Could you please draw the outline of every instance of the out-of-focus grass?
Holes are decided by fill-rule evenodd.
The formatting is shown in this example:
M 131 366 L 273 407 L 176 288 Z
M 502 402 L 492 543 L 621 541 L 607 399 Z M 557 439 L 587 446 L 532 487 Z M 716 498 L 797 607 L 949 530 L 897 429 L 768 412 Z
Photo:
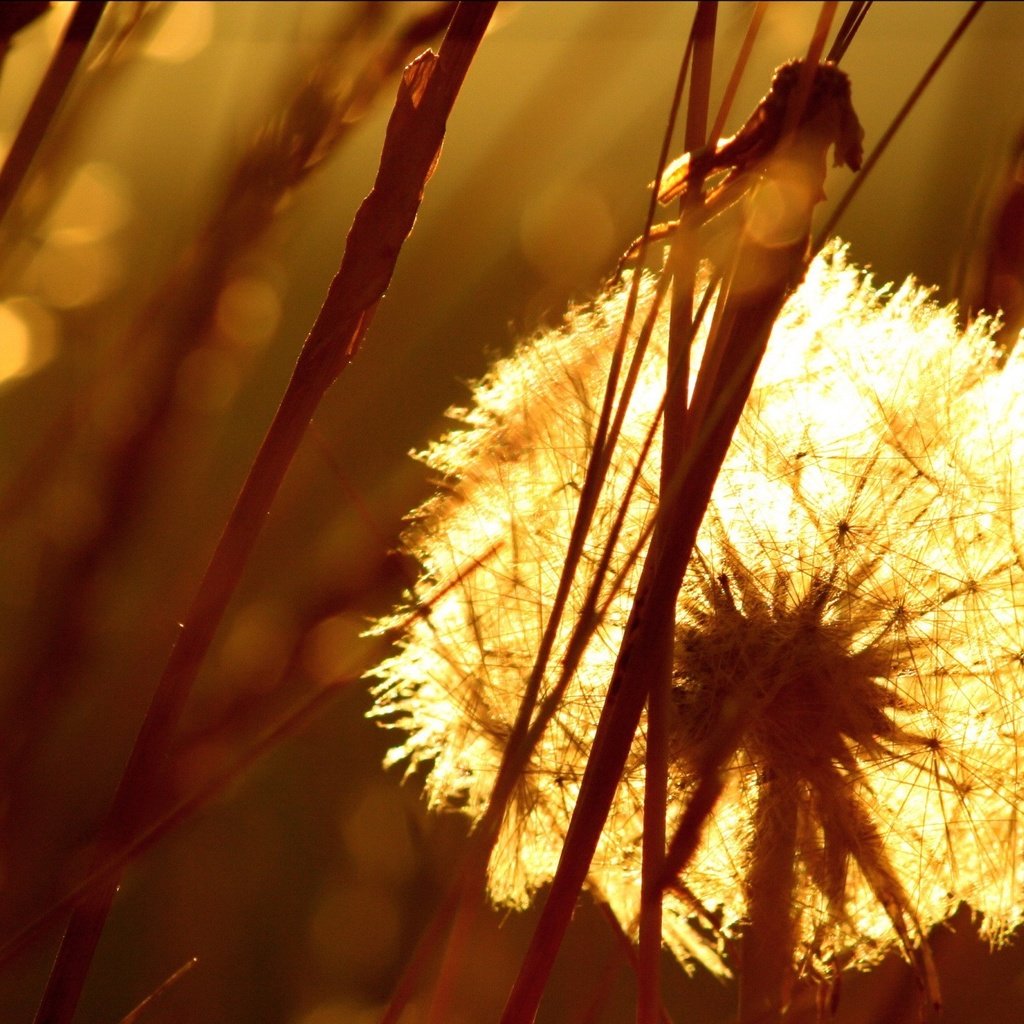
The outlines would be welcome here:
M 441 164 L 361 356 L 327 399 L 286 483 L 189 710 L 175 791 L 185 793 L 293 698 L 363 666 L 362 624 L 391 605 L 407 576 L 392 551 L 402 517 L 430 488 L 405 453 L 438 432 L 443 412 L 515 337 L 593 291 L 639 228 L 691 4 L 547 4 L 501 7 L 452 115 Z M 22 667 L 52 606 L 55 570 L 94 530 L 103 513 L 97 466 L 132 410 L 138 339 L 127 332 L 214 208 L 239 157 L 286 87 L 358 5 L 189 4 L 149 7 L 119 49 L 91 55 L 0 237 L 0 491 L 5 509 L 0 600 L 4 709 L 16 709 Z M 460 846 L 460 822 L 425 818 L 415 789 L 379 769 L 386 740 L 362 716 L 369 702 L 363 685 L 353 685 L 311 726 L 265 759 L 212 809 L 178 829 L 130 871 L 101 947 L 79 1019 L 115 1021 L 192 955 L 200 961 L 143 1019 L 325 1023 L 374 1020 Z M 215 327 L 174 371 L 173 407 L 153 447 L 130 526 L 102 560 L 82 601 L 83 642 L 39 740 L 16 766 L 17 800 L 4 806 L 1 915 L 4 936 L 35 915 L 85 862 L 84 848 L 106 807 L 177 624 L 336 267 L 353 212 L 372 181 L 393 86 L 277 214 L 272 228 L 233 262 L 216 304 Z M 956 274 L 1024 119 L 1021 7 L 1010 3 L 986 9 L 840 226 L 856 259 L 889 280 L 913 273 L 952 298 Z M 962 5 L 876 4 L 844 62 L 870 146 L 957 19 Z M 950 1020 L 1015 1019 L 1024 1000 L 1018 952 L 982 957 L 962 920 L 937 939 Z M 475 982 L 459 998 L 461 1020 L 494 1019 L 528 934 L 527 921 L 492 919 L 474 945 Z M 58 7 L 18 38 L 0 77 L 0 133 L 13 136 L 67 8 Z M 774 4 L 735 109 L 740 118 L 764 91 L 773 66 L 805 48 L 814 5 Z M 597 913 L 584 909 L 544 1015 L 554 1021 L 579 1008 L 573 974 L 602 965 L 614 943 Z M 902 1020 L 890 1004 L 910 982 L 898 964 L 847 984 L 841 1020 Z M 0 989 L 6 1020 L 30 1019 L 57 934 L 8 965 Z M 705 980 L 668 986 L 680 1019 L 726 1020 L 733 999 Z M 722 5 L 719 52 L 729 54 L 745 24 L 746 5 Z M 382 16 L 381 34 L 426 6 L 396 3 Z M 4 734 L 32 727 L 5 713 Z M 113 5 L 111 18 L 129 19 L 136 5 Z M 625 970 L 613 996 L 629 1001 Z M 723 57 L 715 71 L 719 89 L 730 66 Z

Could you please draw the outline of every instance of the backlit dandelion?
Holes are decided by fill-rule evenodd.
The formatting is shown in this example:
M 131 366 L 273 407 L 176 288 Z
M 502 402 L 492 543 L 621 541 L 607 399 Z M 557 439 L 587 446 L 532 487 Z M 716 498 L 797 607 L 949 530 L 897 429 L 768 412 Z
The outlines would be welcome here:
M 765 913 L 802 970 L 828 975 L 841 965 L 869 966 L 894 944 L 913 957 L 928 929 L 966 902 L 980 915 L 982 933 L 998 943 L 1020 922 L 1024 871 L 1018 820 L 1024 787 L 1019 743 L 1024 726 L 1024 632 L 1020 465 L 1023 446 L 1014 410 L 1024 391 L 1024 364 L 1016 354 L 1000 368 L 984 321 L 964 332 L 913 283 L 880 292 L 834 247 L 817 261 L 781 316 L 714 493 L 677 605 L 669 830 L 687 804 L 708 747 L 734 733 L 723 790 L 684 875 L 666 892 L 666 939 L 680 956 L 715 965 L 722 941 Z M 529 675 L 563 561 L 623 299 L 612 294 L 498 364 L 476 388 L 472 406 L 454 413 L 464 424 L 423 455 L 447 487 L 420 510 L 408 542 L 424 568 L 419 593 L 430 615 L 404 620 L 399 652 L 381 667 L 376 713 L 408 734 L 390 759 L 424 767 L 430 804 L 482 815 Z M 665 339 L 659 327 L 641 373 L 541 692 L 550 691 L 614 524 L 622 518 L 601 587 L 600 618 L 518 785 L 489 865 L 490 894 L 499 903 L 522 907 L 553 874 L 632 597 L 656 500 Z M 589 884 L 630 929 L 639 906 L 644 747 L 641 728 L 590 872 Z

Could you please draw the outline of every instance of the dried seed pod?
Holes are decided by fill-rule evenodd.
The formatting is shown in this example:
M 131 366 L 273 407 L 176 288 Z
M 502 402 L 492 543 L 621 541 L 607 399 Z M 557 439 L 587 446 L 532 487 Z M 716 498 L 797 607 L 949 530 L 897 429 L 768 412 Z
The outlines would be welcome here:
M 1012 411 L 1024 396 L 1024 357 L 1012 356 L 1000 370 L 981 320 L 965 333 L 914 284 L 879 292 L 835 249 L 816 260 L 781 316 L 715 490 L 677 606 L 669 828 L 679 821 L 713 747 L 729 746 L 721 793 L 690 863 L 665 896 L 666 939 L 679 956 L 720 967 L 721 938 L 738 935 L 750 920 L 770 912 L 792 970 L 827 976 L 843 965 L 868 966 L 896 946 L 930 975 L 922 938 L 964 900 L 980 914 L 983 933 L 998 943 L 1021 921 L 1024 862 L 1017 822 L 1021 810 L 1024 613 L 1014 601 L 1023 583 L 1020 464 L 1024 440 Z M 472 407 L 456 414 L 465 424 L 423 455 L 450 487 L 420 510 L 408 543 L 423 565 L 419 597 L 431 614 L 382 623 L 403 630 L 398 653 L 381 667 L 375 714 L 407 734 L 390 759 L 425 768 L 429 801 L 479 818 L 487 803 L 550 607 L 572 521 L 623 299 L 612 294 L 502 362 L 477 386 Z M 636 587 L 658 494 L 658 411 L 664 391 L 666 328 L 661 324 L 645 361 L 540 694 L 552 692 L 577 627 L 587 642 L 560 704 L 521 775 L 490 862 L 490 890 L 497 902 L 523 907 L 554 872 Z M 631 929 L 639 906 L 645 747 L 639 730 L 588 877 L 591 888 Z M 613 546 L 596 624 L 577 624 L 608 544 Z
M 769 91 L 737 133 L 697 153 L 685 154 L 666 168 L 658 197 L 664 204 L 679 196 L 693 177 L 703 178 L 718 171 L 729 170 L 728 183 L 745 174 L 758 172 L 785 142 L 784 135 L 787 129 L 805 144 L 809 142 L 823 151 L 834 144 L 834 165 L 859 170 L 863 156 L 862 146 L 864 133 L 852 104 L 850 80 L 834 63 L 820 63 L 807 81 L 807 90 L 802 95 L 805 62 L 793 59 L 776 69 Z

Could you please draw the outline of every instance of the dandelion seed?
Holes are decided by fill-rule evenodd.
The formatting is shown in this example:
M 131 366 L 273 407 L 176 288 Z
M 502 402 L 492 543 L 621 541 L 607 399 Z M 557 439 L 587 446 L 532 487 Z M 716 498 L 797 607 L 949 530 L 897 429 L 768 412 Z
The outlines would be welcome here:
M 1018 352 L 999 367 L 985 320 L 960 333 L 954 315 L 913 284 L 877 291 L 836 244 L 816 261 L 779 319 L 706 515 L 677 606 L 672 708 L 669 831 L 678 823 L 710 751 L 730 739 L 724 787 L 684 873 L 665 894 L 665 938 L 679 957 L 721 969 L 722 943 L 770 912 L 794 970 L 825 977 L 848 965 L 866 968 L 894 946 L 913 958 L 929 929 L 967 902 L 978 914 L 983 935 L 998 944 L 1021 922 L 1024 860 L 1017 814 L 1024 800 L 1024 532 L 1016 514 L 1024 507 L 1023 436 L 1014 409 L 1024 397 L 1024 360 Z M 420 509 L 408 543 L 424 569 L 419 588 L 430 617 L 394 616 L 379 628 L 403 627 L 398 653 L 379 668 L 376 714 L 407 734 L 389 760 L 425 768 L 429 802 L 480 818 L 489 797 L 557 587 L 624 299 L 620 293 L 572 314 L 564 329 L 539 336 L 497 366 L 475 389 L 473 405 L 454 414 L 463 424 L 423 455 L 448 488 Z M 599 504 L 540 696 L 550 692 L 619 511 L 626 511 L 601 588 L 600 615 L 572 678 L 518 783 L 489 864 L 489 892 L 498 903 L 522 907 L 553 875 L 635 590 L 658 490 L 657 412 L 664 392 L 666 332 L 661 325 L 649 350 Z M 641 727 L 589 873 L 589 885 L 631 929 L 640 899 L 644 746 Z

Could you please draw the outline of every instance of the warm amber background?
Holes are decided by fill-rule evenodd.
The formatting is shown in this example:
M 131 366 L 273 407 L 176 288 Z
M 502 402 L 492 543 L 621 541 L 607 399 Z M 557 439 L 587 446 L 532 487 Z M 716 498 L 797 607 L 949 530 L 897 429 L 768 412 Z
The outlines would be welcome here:
M 502 5 L 458 100 L 440 165 L 362 352 L 328 397 L 284 487 L 188 712 L 174 787 L 185 794 L 297 696 L 365 667 L 372 655 L 356 635 L 400 596 L 404 570 L 392 550 L 403 513 L 429 492 L 421 468 L 405 455 L 444 428 L 443 414 L 497 353 L 593 290 L 640 229 L 675 73 L 694 6 L 687 3 L 534 3 Z M 95 473 L 128 405 L 140 310 L 202 226 L 257 126 L 280 111 L 290 82 L 313 62 L 337 22 L 360 17 L 360 4 L 151 4 L 117 61 L 92 59 L 54 129 L 0 240 L 0 610 L 5 734 L 33 731 L 12 709 L 33 645 L 41 642 L 57 566 L 90 538 L 105 501 Z M 85 1024 L 117 1021 L 190 956 L 199 962 L 142 1020 L 344 1024 L 374 1021 L 461 848 L 462 822 L 425 815 L 415 785 L 379 768 L 389 738 L 366 719 L 367 684 L 345 689 L 311 725 L 276 748 L 201 815 L 182 825 L 129 871 L 97 958 L 79 1018 Z M 350 218 L 372 181 L 394 81 L 338 149 L 280 210 L 271 230 L 233 265 L 214 327 L 177 369 L 172 416 L 153 444 L 119 542 L 101 560 L 82 597 L 83 640 L 31 754 L 16 764 L 14 809 L 3 808 L 0 925 L 4 937 L 44 908 L 81 865 L 83 849 L 105 809 L 183 610 L 339 261 Z M 917 277 L 956 297 L 1024 121 L 1024 5 L 988 5 L 850 210 L 839 230 L 882 280 Z M 845 60 L 870 149 L 967 4 L 877 3 Z M 936 940 L 947 996 L 946 1023 L 1019 1021 L 1024 1013 L 1021 949 L 984 956 L 964 918 Z M 602 1020 L 629 1019 L 630 984 L 606 925 L 591 907 L 582 909 L 543 1015 L 546 1021 L 579 1020 L 612 963 L 620 970 Z M 495 1020 L 530 928 L 529 917 L 488 914 L 470 950 L 450 1021 Z M 734 129 L 764 91 L 774 65 L 805 50 L 817 5 L 774 3 L 729 125 Z M 61 5 L 20 37 L 0 77 L 0 133 L 10 140 L 70 9 Z M 851 1023 L 915 1020 L 910 974 L 895 962 L 870 977 L 845 979 L 839 1019 Z M 0 982 L 0 1020 L 29 1021 L 58 937 L 53 933 L 10 966 Z M 666 990 L 676 1021 L 727 1022 L 734 993 L 715 983 L 674 972 Z M 719 91 L 752 4 L 728 3 L 719 11 Z M 380 35 L 428 5 L 389 4 Z M 101 36 L 131 17 L 138 5 L 117 4 Z M 850 181 L 844 170 L 828 186 L 833 197 Z

